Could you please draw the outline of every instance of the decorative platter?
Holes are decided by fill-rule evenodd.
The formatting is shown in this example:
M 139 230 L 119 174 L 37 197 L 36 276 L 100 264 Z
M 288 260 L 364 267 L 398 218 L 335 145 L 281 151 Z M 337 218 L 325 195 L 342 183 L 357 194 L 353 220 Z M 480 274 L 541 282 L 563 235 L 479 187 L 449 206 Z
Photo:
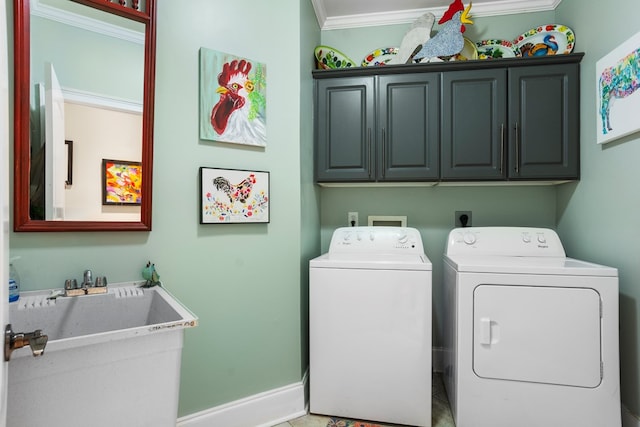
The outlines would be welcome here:
M 549 24 L 534 28 L 524 33 L 516 38 L 512 43 L 521 51 L 519 56 L 526 57 L 552 55 L 561 54 L 568 54 L 572 52 L 575 44 L 575 32 L 565 25 Z
M 372 66 L 383 66 L 390 62 L 399 52 L 399 47 L 387 47 L 383 48 L 376 49 L 364 57 L 362 61 L 361 66 L 365 67 Z
M 327 46 L 320 45 L 316 47 L 314 52 L 316 60 L 316 65 L 318 69 L 327 69 L 348 68 L 357 66 L 353 61 L 337 49 Z
M 476 43 L 478 54 L 478 59 L 492 59 L 507 58 L 519 56 L 519 49 L 513 45 L 511 41 L 498 39 L 491 39 L 487 40 L 482 40 Z

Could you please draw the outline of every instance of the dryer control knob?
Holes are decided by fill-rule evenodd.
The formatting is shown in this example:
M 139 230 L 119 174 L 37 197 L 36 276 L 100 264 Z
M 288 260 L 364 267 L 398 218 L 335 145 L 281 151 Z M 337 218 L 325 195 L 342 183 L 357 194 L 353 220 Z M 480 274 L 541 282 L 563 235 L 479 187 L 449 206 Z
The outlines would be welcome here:
M 408 239 L 408 236 L 406 234 L 402 234 L 398 236 L 398 242 L 402 244 L 403 244 L 407 243 Z
M 369 235 L 369 239 L 372 241 L 376 240 L 375 239 L 375 233 L 371 232 Z
M 476 243 L 476 238 L 475 234 L 471 233 L 472 232 L 468 232 L 464 234 L 464 241 L 467 245 L 471 245 Z

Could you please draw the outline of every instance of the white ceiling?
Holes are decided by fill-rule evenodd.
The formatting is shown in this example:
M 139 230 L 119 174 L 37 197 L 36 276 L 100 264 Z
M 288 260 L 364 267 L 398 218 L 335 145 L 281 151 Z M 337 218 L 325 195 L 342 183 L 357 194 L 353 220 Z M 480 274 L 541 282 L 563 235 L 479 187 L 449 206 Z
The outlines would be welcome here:
M 431 12 L 437 17 L 441 16 L 447 9 L 452 0 L 311 0 L 320 26 L 323 30 L 410 23 L 426 12 Z M 472 17 L 488 16 L 554 10 L 561 0 L 473 0 Z M 463 0 L 465 7 L 470 0 Z

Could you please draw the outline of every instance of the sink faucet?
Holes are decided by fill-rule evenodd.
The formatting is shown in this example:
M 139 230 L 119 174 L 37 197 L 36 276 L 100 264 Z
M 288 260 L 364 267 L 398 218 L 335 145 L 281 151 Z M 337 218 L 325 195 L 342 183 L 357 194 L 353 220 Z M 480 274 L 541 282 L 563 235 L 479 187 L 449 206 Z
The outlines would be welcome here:
M 93 280 L 92 270 L 84 270 L 83 279 L 79 287 L 76 279 L 66 279 L 64 289 L 65 289 L 64 296 L 77 296 L 91 294 L 96 294 L 107 293 L 107 280 L 106 276 L 100 276 L 95 278 L 95 284 Z
M 42 330 L 38 329 L 33 332 L 25 333 L 21 332 L 15 333 L 13 332 L 11 324 L 8 324 L 5 330 L 5 344 L 4 349 L 5 361 L 9 361 L 13 350 L 29 345 L 32 351 L 34 357 L 43 355 L 48 339 L 48 335 L 42 334 Z

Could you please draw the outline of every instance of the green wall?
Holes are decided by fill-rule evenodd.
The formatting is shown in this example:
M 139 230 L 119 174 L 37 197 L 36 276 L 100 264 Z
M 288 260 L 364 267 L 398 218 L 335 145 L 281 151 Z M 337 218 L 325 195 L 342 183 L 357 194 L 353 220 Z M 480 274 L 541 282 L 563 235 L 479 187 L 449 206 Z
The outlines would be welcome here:
M 185 333 L 179 415 L 183 416 L 241 398 L 300 381 L 307 366 L 306 333 L 302 328 L 306 305 L 306 262 L 320 252 L 318 198 L 310 176 L 312 136 L 311 116 L 312 94 L 310 76 L 313 64 L 311 52 L 319 36 L 317 24 L 301 28 L 301 22 L 312 23 L 310 7 L 295 0 L 256 1 L 193 0 L 186 2 L 158 0 L 153 207 L 153 231 L 144 233 L 11 233 L 10 240 L 11 257 L 17 255 L 24 290 L 62 287 L 66 278 L 80 278 L 84 269 L 91 268 L 96 275 L 106 275 L 111 283 L 140 279 L 141 269 L 149 259 L 156 264 L 165 287 L 201 318 L 199 326 Z M 224 51 L 267 64 L 267 148 L 260 148 L 198 140 L 198 52 L 201 47 Z M 271 223 L 264 224 L 199 225 L 198 170 L 200 166 L 261 170 L 271 172 Z
M 640 157 L 640 137 L 638 133 L 601 145 L 596 144 L 596 127 L 599 123 L 595 68 L 596 62 L 626 40 L 640 31 L 640 22 L 636 17 L 637 2 L 630 0 L 618 0 L 586 7 L 581 0 L 563 0 L 557 10 L 558 19 L 574 29 L 577 37 L 576 48 L 586 53 L 581 65 L 581 160 L 582 178 L 579 183 L 560 187 L 558 193 L 558 229 L 569 254 L 574 257 L 617 267 L 619 271 L 620 297 L 620 335 L 621 391 L 623 404 L 634 414 L 640 414 L 639 329 L 640 269 L 638 243 L 640 239 L 640 228 L 638 224 L 638 213 L 640 209 L 637 186 L 640 175 L 636 160 Z M 640 93 L 634 93 L 633 97 L 639 97 Z

